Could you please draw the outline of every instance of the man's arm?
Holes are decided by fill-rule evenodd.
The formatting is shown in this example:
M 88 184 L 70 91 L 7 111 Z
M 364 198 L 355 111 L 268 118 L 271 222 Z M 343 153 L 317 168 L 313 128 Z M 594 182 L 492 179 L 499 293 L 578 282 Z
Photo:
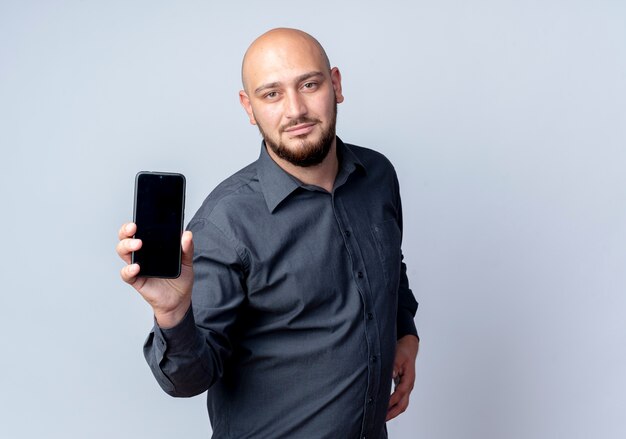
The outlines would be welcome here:
M 243 264 L 232 240 L 228 238 L 214 225 L 206 219 L 193 219 L 188 228 L 194 233 L 195 248 L 193 260 L 194 278 L 192 297 L 192 311 L 188 311 L 183 320 L 176 327 L 165 329 L 156 324 L 144 345 L 144 355 L 155 377 L 163 389 L 170 395 L 184 397 L 196 395 L 205 391 L 223 375 L 225 365 L 232 352 L 231 333 L 241 305 L 245 299 L 243 287 L 245 282 Z
M 395 387 L 388 406 L 387 421 L 391 420 L 406 410 L 409 404 L 409 398 L 415 384 L 415 363 L 419 347 L 419 338 L 414 320 L 418 304 L 409 286 L 406 264 L 402 262 L 404 258 L 402 254 L 400 277 L 398 292 L 398 302 L 396 326 L 397 330 L 397 341 L 393 372 Z M 398 181 L 396 176 L 395 187 L 398 221 L 401 232 L 403 230 L 402 207 Z
M 126 223 L 120 229 L 118 235 L 119 241 L 116 247 L 117 253 L 126 264 L 120 272 L 121 278 L 135 289 L 146 301 L 151 306 L 154 316 L 154 328 L 144 346 L 144 354 L 157 380 L 163 389 L 169 394 L 176 395 L 176 386 L 160 368 L 164 361 L 175 352 L 187 352 L 191 350 L 201 348 L 201 341 L 196 333 L 191 310 L 191 299 L 194 280 L 193 267 L 194 246 L 192 233 L 186 230 L 181 239 L 182 258 L 181 275 L 175 279 L 148 278 L 140 276 L 141 267 L 137 264 L 131 264 L 131 253 L 142 248 L 142 240 L 133 238 L 138 227 L 133 223 Z M 175 336 L 173 343 L 168 343 L 164 334 L 168 331 L 179 336 L 177 341 Z
M 218 229 L 202 221 L 191 222 L 190 230 L 184 233 L 182 240 L 183 263 L 181 276 L 177 279 L 142 278 L 138 276 L 141 268 L 136 264 L 130 264 L 130 254 L 141 247 L 141 241 L 132 238 L 137 227 L 132 223 L 121 227 L 117 252 L 127 264 L 121 271 L 122 279 L 135 288 L 152 307 L 155 318 L 154 326 L 144 345 L 144 355 L 159 385 L 170 395 L 184 397 L 202 393 L 222 375 L 224 364 L 231 351 L 228 332 L 235 318 L 238 306 L 243 295 L 240 273 L 236 268 L 240 265 L 238 255 L 231 244 Z
M 400 285 L 399 289 L 397 325 L 398 337 L 394 362 L 393 376 L 395 387 L 390 399 L 388 408 L 387 421 L 392 419 L 405 411 L 408 407 L 410 394 L 414 386 L 415 378 L 415 362 L 419 347 L 419 338 L 417 334 L 414 318 L 418 305 L 408 284 L 408 278 L 406 272 L 406 265 L 402 262 Z

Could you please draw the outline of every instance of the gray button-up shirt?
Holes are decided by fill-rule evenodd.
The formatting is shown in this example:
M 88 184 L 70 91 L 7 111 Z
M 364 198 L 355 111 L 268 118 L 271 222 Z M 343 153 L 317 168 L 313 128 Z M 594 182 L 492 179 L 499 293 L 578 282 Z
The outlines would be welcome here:
M 259 159 L 220 184 L 208 197 L 187 227 L 194 232 L 194 282 L 191 310 L 177 327 L 164 330 L 155 325 L 144 347 L 145 356 L 159 384 L 169 395 L 190 397 L 208 389 L 207 404 L 215 438 L 386 438 L 385 424 L 397 337 L 416 333 L 413 317 L 418 306 L 409 287 L 401 251 L 402 220 L 399 187 L 394 169 L 384 156 L 371 150 L 336 141 L 340 167 L 332 193 L 315 186 L 306 186 L 282 170 L 269 156 L 263 145 Z

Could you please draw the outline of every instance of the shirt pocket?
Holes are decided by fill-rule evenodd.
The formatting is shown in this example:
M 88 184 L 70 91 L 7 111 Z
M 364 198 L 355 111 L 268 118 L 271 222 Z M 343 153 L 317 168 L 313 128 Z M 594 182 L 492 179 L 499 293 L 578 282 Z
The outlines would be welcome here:
M 396 293 L 399 285 L 401 262 L 401 232 L 395 219 L 391 219 L 383 222 L 372 225 L 371 230 L 374 240 L 375 245 L 380 261 L 385 283 L 385 285 L 391 293 Z

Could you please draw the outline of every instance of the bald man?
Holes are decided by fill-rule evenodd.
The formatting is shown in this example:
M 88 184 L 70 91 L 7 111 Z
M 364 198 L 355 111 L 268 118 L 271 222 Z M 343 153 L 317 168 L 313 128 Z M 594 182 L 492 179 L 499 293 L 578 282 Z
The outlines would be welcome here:
M 335 134 L 337 104 L 343 101 L 340 71 L 331 67 L 324 49 L 312 36 L 295 29 L 273 29 L 255 40 L 244 55 L 240 101 L 251 123 L 257 126 L 263 138 L 259 159 L 221 183 L 206 199 L 182 236 L 183 266 L 179 279 L 142 278 L 139 265 L 130 263 L 130 254 L 141 247 L 141 241 L 132 238 L 137 228 L 132 222 L 121 227 L 117 252 L 127 264 L 121 271 L 122 279 L 134 287 L 152 307 L 156 321 L 144 347 L 144 354 L 159 384 L 169 395 L 187 397 L 207 391 L 207 402 L 214 438 L 387 438 L 385 422 L 406 410 L 415 378 L 414 366 L 419 344 L 413 319 L 418 305 L 409 287 L 401 250 L 402 220 L 400 194 L 395 171 L 386 158 L 373 150 L 344 143 Z

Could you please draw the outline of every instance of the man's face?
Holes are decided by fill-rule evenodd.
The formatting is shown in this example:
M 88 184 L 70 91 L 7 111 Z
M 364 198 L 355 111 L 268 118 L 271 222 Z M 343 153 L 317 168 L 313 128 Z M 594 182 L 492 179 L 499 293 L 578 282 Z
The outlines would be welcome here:
M 338 69 L 329 69 L 326 61 L 316 45 L 301 39 L 289 40 L 282 39 L 251 53 L 244 68 L 245 91 L 240 92 L 241 102 L 249 116 L 251 123 L 257 125 L 268 147 L 279 157 L 297 166 L 310 166 L 318 164 L 325 158 L 335 139 L 335 127 L 337 111 L 337 103 L 344 101 L 341 92 L 341 78 Z

